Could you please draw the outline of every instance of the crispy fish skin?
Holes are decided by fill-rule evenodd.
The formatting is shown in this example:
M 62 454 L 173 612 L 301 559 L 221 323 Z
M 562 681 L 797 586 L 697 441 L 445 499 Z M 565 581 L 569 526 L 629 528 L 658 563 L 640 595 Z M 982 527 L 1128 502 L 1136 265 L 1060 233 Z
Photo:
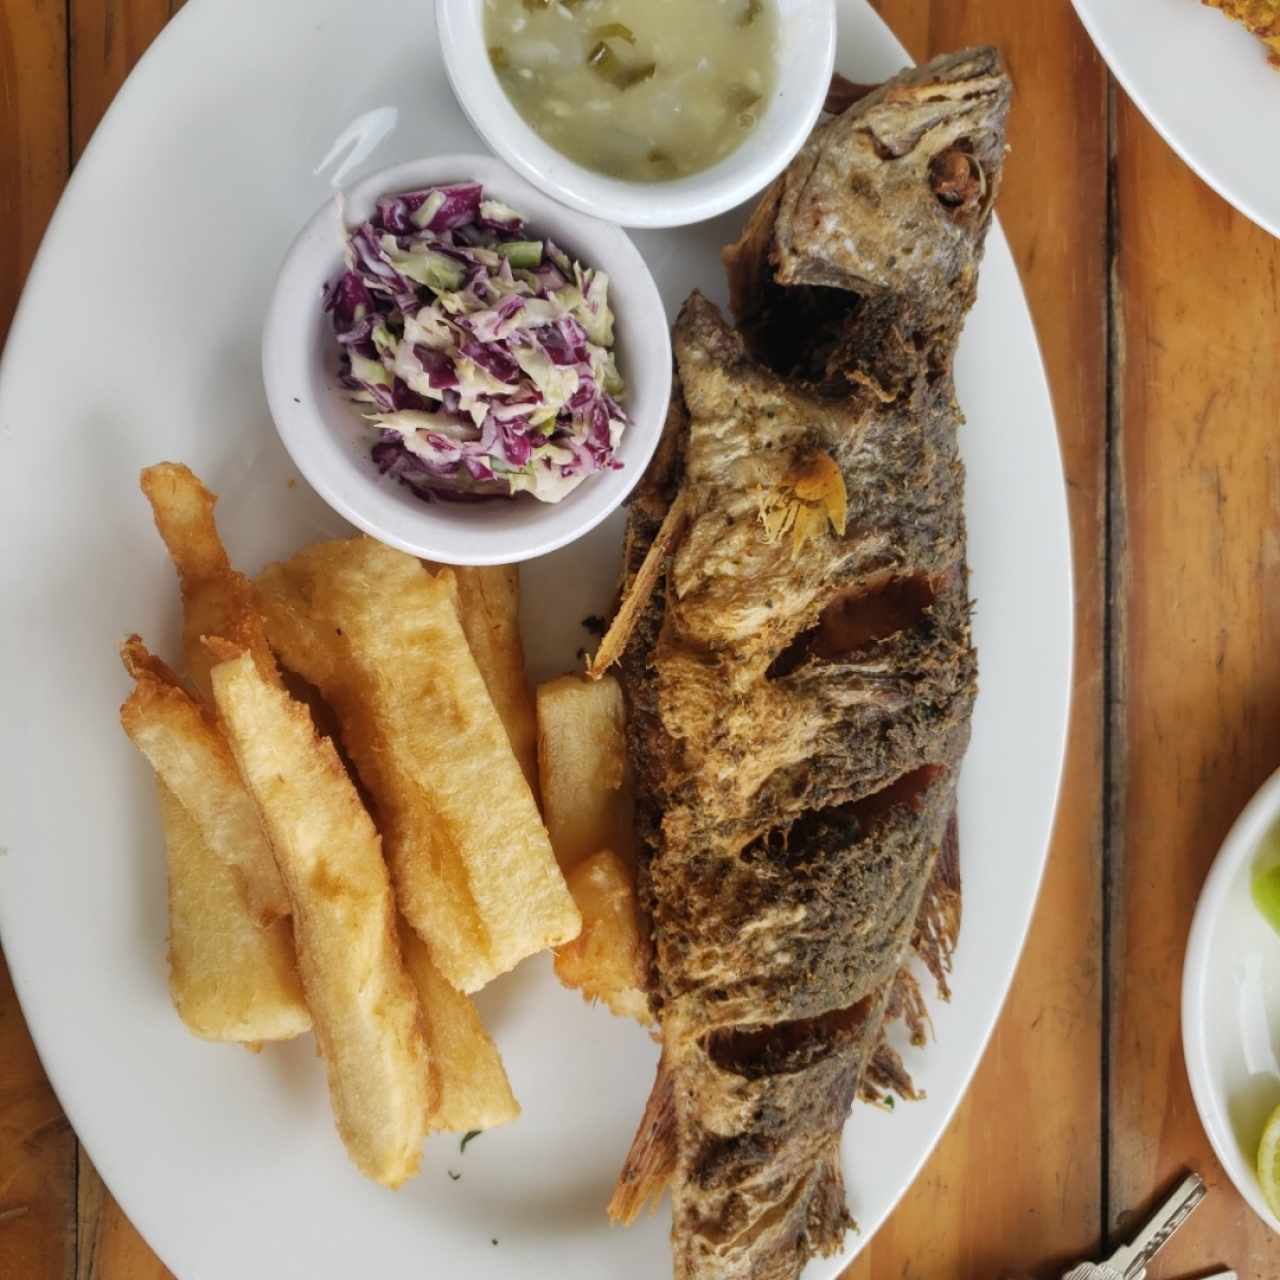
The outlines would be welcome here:
M 654 1095 L 674 1098 L 673 1251 L 676 1280 L 791 1280 L 812 1254 L 836 1252 L 850 1223 L 840 1167 L 841 1127 L 876 1050 L 951 814 L 975 691 L 952 357 L 971 300 L 1003 158 L 1010 85 L 996 52 L 979 48 L 902 74 L 817 131 L 726 257 L 740 332 L 695 294 L 676 323 L 675 346 L 684 423 L 679 442 L 633 506 L 627 549 L 628 577 L 635 577 L 666 511 L 682 500 L 689 514 L 621 664 L 641 839 L 641 896 L 654 924 L 650 1000 L 661 1018 L 664 1058 Z M 633 1166 L 662 1169 L 662 1156 L 633 1149 Z M 661 1153 L 644 1127 L 637 1141 Z

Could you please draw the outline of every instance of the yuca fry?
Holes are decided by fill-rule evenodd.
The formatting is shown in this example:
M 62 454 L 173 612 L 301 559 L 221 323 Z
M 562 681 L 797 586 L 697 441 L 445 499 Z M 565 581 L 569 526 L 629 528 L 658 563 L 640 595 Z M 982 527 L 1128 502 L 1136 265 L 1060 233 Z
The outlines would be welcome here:
M 342 561 L 335 544 L 319 544 L 283 563 L 268 566 L 255 582 L 270 641 L 286 666 L 319 689 L 339 717 L 343 742 L 376 809 L 400 909 L 421 935 L 435 933 L 440 940 L 432 952 L 436 963 L 459 989 L 476 989 L 490 972 L 486 937 L 469 890 L 465 867 L 437 838 L 435 818 L 426 795 L 414 785 L 406 750 L 383 753 L 380 709 L 389 699 L 378 695 L 379 678 L 351 659 L 346 615 L 362 608 L 357 599 L 347 600 L 363 587 L 358 581 L 336 601 L 329 602 L 324 587 Z M 332 606 L 341 607 L 341 621 L 335 620 Z
M 283 565 L 269 566 L 256 583 L 271 642 L 287 666 L 318 687 L 339 715 L 343 741 L 377 810 L 401 911 L 427 944 L 437 968 L 460 990 L 471 992 L 533 953 L 576 937 L 581 921 L 558 867 L 534 800 L 463 633 L 452 598 L 453 584 L 448 570 L 433 576 L 418 560 L 365 538 L 314 544 Z
M 435 1089 L 435 1099 L 428 1122 L 429 1131 L 465 1132 L 488 1129 L 514 1120 L 520 1113 L 497 1048 L 483 1026 L 471 999 L 454 988 L 433 964 L 426 946 L 401 916 L 399 934 L 405 966 L 416 987 L 423 1012 Z
M 259 820 L 257 809 L 241 781 L 231 751 L 208 711 L 203 710 L 183 687 L 171 669 L 148 652 L 139 636 L 133 635 L 121 647 L 121 657 L 136 686 L 120 710 L 121 722 L 126 732 L 191 817 L 209 849 L 237 874 L 251 914 L 262 925 L 289 914 L 289 901 L 270 844 Z
M 635 888 L 631 871 L 619 856 L 606 849 L 581 862 L 569 875 L 569 885 L 584 920 L 580 937 L 556 949 L 554 968 L 563 985 L 579 989 L 587 1000 L 602 1000 L 617 1016 L 630 1017 L 647 1026 L 653 1021 L 644 987 L 643 949 L 639 929 Z
M 211 681 L 218 710 L 243 777 L 258 806 L 290 894 L 299 968 L 320 1051 L 325 1060 L 336 1124 L 354 1163 L 369 1177 L 393 1187 L 418 1171 L 431 1101 L 430 1065 L 419 1000 L 400 956 L 391 888 L 377 833 L 331 743 L 317 735 L 307 708 L 262 678 L 248 652 L 213 639 Z
M 231 566 L 213 517 L 217 499 L 186 465 L 165 462 L 144 469 L 139 484 L 152 507 L 155 523 L 178 573 L 183 601 L 184 660 L 189 678 L 207 705 L 213 706 L 209 680 L 210 658 L 200 641 L 204 636 L 232 637 L 248 643 L 265 677 L 274 678 L 275 666 L 258 618 L 251 583 Z
M 620 684 L 611 676 L 595 681 L 576 676 L 563 676 L 544 683 L 537 688 L 538 755 L 544 818 L 552 844 L 562 869 L 569 874 L 582 860 L 605 848 L 613 849 L 629 865 L 634 861 L 633 798 L 626 771 L 625 711 Z
M 207 845 L 194 821 L 169 788 L 156 779 L 165 838 L 168 873 L 170 989 L 174 1005 L 190 1032 L 205 1039 L 249 1044 L 290 1039 L 311 1029 L 311 1018 L 303 997 L 289 924 L 283 919 L 261 928 L 251 916 L 233 872 Z
M 519 622 L 519 567 L 514 566 L 460 567 L 453 570 L 458 585 L 459 617 L 469 646 L 531 790 L 538 796 L 538 776 L 535 714 L 526 673 Z

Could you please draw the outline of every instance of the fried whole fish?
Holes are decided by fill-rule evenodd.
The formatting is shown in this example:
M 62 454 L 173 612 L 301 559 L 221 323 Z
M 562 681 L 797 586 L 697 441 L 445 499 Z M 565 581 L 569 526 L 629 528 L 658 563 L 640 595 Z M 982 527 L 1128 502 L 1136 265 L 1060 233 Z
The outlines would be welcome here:
M 996 51 L 977 48 L 904 73 L 819 127 L 726 254 L 737 329 L 695 292 L 674 328 L 678 386 L 662 445 L 630 509 L 620 673 L 629 708 L 628 743 L 636 778 L 642 902 L 652 921 L 651 1003 L 662 1027 L 663 1065 L 612 1206 L 624 1218 L 647 1193 L 670 1181 L 676 1280 L 785 1280 L 813 1255 L 837 1251 L 850 1224 L 840 1165 L 840 1130 L 877 1050 L 886 1013 L 902 1006 L 898 981 L 954 807 L 956 773 L 968 739 L 977 668 L 971 643 L 953 354 L 970 305 L 1003 163 L 1010 83 Z

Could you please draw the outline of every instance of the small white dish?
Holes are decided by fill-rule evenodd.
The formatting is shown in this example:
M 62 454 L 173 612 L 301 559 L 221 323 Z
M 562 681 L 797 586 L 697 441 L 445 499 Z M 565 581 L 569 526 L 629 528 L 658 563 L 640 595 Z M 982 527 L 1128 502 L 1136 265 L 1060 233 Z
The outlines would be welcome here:
M 1252 870 L 1269 836 L 1280 829 L 1280 774 L 1278 770 L 1245 807 L 1221 846 L 1196 907 L 1184 962 L 1182 989 L 1182 1036 L 1187 1071 L 1196 1107 L 1216 1155 L 1242 1197 L 1271 1229 L 1280 1234 L 1280 1221 L 1269 1208 L 1255 1172 L 1256 1152 L 1264 1123 L 1280 1099 L 1280 938 L 1257 909 L 1252 897 Z
M 381 170 L 352 187 L 341 201 L 330 198 L 302 229 L 284 260 L 267 313 L 262 342 L 263 375 L 272 418 L 289 455 L 313 488 L 345 519 L 381 541 L 423 558 L 458 565 L 514 563 L 543 555 L 582 537 L 615 510 L 638 482 L 656 447 L 670 398 L 672 361 L 667 316 L 648 267 L 626 234 L 613 226 L 568 209 L 536 190 L 494 158 L 476 155 L 441 155 Z M 479 181 L 488 193 L 523 213 L 534 235 L 551 238 L 577 260 L 608 273 L 615 324 L 617 364 L 628 389 L 623 403 L 631 421 L 616 452 L 622 469 L 594 474 L 557 504 L 542 503 L 528 495 L 469 503 L 424 501 L 394 479 L 379 473 L 370 456 L 371 432 L 356 403 L 338 381 L 338 347 L 322 305 L 322 289 L 343 271 L 343 230 L 370 217 L 380 195 L 466 180 Z
M 485 0 L 436 0 L 436 17 L 445 68 L 459 104 L 477 132 L 503 158 L 532 183 L 570 207 L 630 227 L 677 227 L 708 219 L 749 199 L 775 178 L 803 145 L 820 113 L 834 68 L 836 17 L 834 0 L 779 0 L 777 69 L 774 91 L 756 127 L 737 149 L 706 171 L 665 182 L 632 182 L 606 176 L 576 163 L 542 139 L 523 119 L 499 82 L 490 61 L 485 30 Z

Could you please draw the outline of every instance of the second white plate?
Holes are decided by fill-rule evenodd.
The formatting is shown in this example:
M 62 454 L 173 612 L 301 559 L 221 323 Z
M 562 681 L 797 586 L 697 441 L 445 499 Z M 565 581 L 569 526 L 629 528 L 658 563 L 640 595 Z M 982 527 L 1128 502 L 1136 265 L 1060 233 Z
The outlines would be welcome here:
M 1273 235 L 1280 236 L 1280 165 L 1277 160 L 1280 125 L 1280 71 L 1269 65 L 1265 46 L 1241 26 L 1195 0 L 1072 0 L 1080 18 L 1120 84 L 1160 134 L 1195 172 L 1237 209 Z

